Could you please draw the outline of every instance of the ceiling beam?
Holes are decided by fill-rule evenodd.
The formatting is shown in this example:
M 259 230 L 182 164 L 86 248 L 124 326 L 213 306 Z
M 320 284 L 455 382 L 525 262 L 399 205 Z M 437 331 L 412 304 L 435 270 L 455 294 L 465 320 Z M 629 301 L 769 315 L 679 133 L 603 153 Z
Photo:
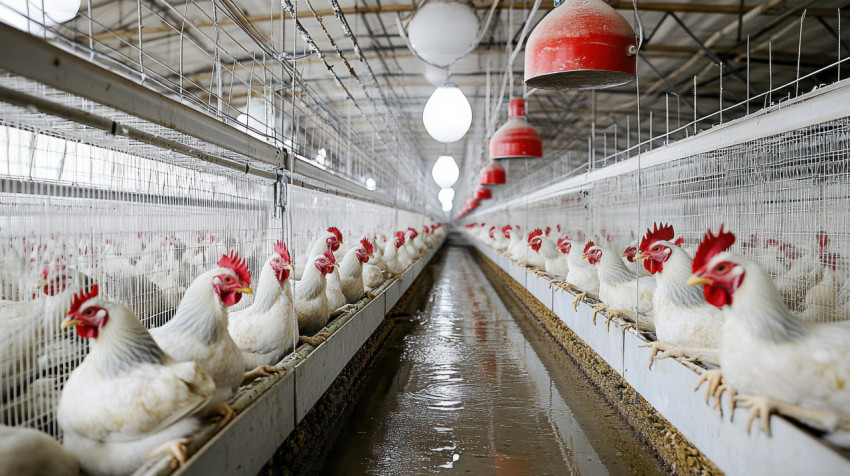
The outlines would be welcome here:
M 638 10 L 647 12 L 721 14 L 736 15 L 747 12 L 759 6 L 723 5 L 673 2 L 638 2 Z M 406 3 L 346 7 L 341 9 L 344 15 L 397 13 L 411 13 L 415 5 Z M 115 38 L 116 36 L 124 38 L 135 37 L 139 32 L 138 28 L 129 28 L 97 33 L 93 35 L 95 41 L 103 41 Z M 142 35 L 164 33 L 176 33 L 179 29 L 169 25 L 157 25 L 142 28 Z M 269 15 L 247 15 L 246 19 L 252 23 L 257 23 L 280 20 L 280 13 Z M 808 15 L 815 16 L 831 17 L 837 14 L 837 9 L 821 8 L 808 9 Z M 522 10 L 528 8 L 525 2 L 500 2 L 496 9 L 509 9 Z M 617 1 L 612 3 L 614 9 L 632 11 L 632 2 L 624 1 Z M 761 13 L 767 15 L 788 14 L 788 9 L 773 8 Z M 492 7 L 492 2 L 477 2 L 472 6 L 479 10 L 486 10 Z M 318 16 L 334 16 L 333 9 L 316 9 Z M 297 14 L 297 18 L 313 18 L 313 13 L 308 10 L 302 10 Z M 197 28 L 212 27 L 216 25 L 211 21 L 202 21 L 194 24 Z M 540 10 L 546 12 L 554 8 L 550 5 L 541 5 Z M 227 25 L 233 22 L 226 18 L 219 21 L 219 25 Z M 81 38 L 88 39 L 83 34 Z

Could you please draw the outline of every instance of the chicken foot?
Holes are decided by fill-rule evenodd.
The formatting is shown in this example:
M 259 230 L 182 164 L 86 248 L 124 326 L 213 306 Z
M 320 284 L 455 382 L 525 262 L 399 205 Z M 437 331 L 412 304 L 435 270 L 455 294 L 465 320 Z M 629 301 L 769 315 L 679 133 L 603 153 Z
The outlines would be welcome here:
M 236 414 L 235 410 L 228 404 L 224 403 L 219 403 L 208 408 L 208 414 L 214 417 L 219 417 L 221 418 L 218 424 L 218 429 L 222 428 L 235 418 Z
M 581 300 L 589 294 L 585 291 L 582 291 L 575 295 L 574 304 L 573 302 L 574 308 L 574 310 L 577 311 L 578 305 Z M 595 324 L 595 312 L 594 314 L 594 326 Z
M 680 346 L 666 342 L 660 341 L 656 341 L 640 347 L 651 349 L 649 368 L 651 371 L 654 359 L 659 359 L 682 357 L 691 362 L 696 361 L 707 362 L 719 366 L 719 358 L 718 349 L 711 348 L 689 347 Z
M 266 365 L 262 365 L 244 374 L 243 379 L 241 385 L 246 385 L 259 378 L 267 377 L 274 373 L 278 373 L 282 370 L 274 366 Z
M 769 419 L 772 413 L 780 414 L 794 419 L 810 427 L 827 432 L 844 431 L 850 431 L 850 416 L 832 412 L 821 411 L 803 407 L 763 395 L 739 395 L 734 398 L 743 408 L 751 408 L 747 423 L 747 429 L 749 433 L 752 423 L 757 419 L 761 419 L 763 429 L 767 435 L 771 435 Z
M 606 331 L 610 331 L 610 324 L 611 320 L 615 317 L 627 317 L 631 319 L 636 322 L 637 318 L 635 313 L 631 311 L 616 310 L 612 310 L 607 313 L 606 326 Z M 629 322 L 624 324 L 624 327 L 637 327 L 637 325 Z M 594 322 L 595 325 L 595 319 Z
M 730 412 L 730 416 L 734 414 L 736 403 L 736 399 L 737 391 L 730 385 L 725 383 L 720 369 L 712 369 L 703 371 L 694 389 L 696 391 L 701 387 L 703 383 L 707 384 L 705 399 L 707 404 L 713 395 L 716 399 L 715 409 L 721 409 L 721 400 L 724 393 L 728 394 Z
M 330 334 L 326 332 L 318 332 L 314 337 L 304 336 L 299 336 L 299 341 L 316 347 L 330 337 Z
M 165 442 L 152 450 L 146 458 L 148 460 L 160 455 L 167 454 L 171 455 L 172 457 L 170 464 L 170 469 L 175 469 L 182 466 L 187 460 L 187 446 L 195 440 L 191 438 L 180 438 Z
M 331 319 L 339 316 L 353 309 L 357 308 L 357 305 L 353 304 L 346 304 L 333 311 L 330 315 Z

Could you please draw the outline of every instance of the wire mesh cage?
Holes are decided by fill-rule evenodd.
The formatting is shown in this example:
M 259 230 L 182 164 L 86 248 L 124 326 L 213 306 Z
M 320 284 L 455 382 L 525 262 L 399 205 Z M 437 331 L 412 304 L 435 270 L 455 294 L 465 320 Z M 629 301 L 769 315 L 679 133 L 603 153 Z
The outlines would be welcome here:
M 708 228 L 716 231 L 721 224 L 736 234 L 738 240 L 731 250 L 755 262 L 773 277 L 786 303 L 800 319 L 811 322 L 843 320 L 850 317 L 850 287 L 847 283 L 850 251 L 850 196 L 850 119 L 843 118 L 641 168 L 631 167 L 620 173 L 607 174 L 598 180 L 566 180 L 563 191 L 542 200 L 518 199 L 475 214 L 466 221 L 487 223 L 486 228 L 508 224 L 518 226 L 525 236 L 534 228 L 551 229 L 552 235 L 582 236 L 605 243 L 619 252 L 636 243 L 653 222 L 672 224 L 686 251 L 692 254 Z M 526 193 L 538 189 L 530 174 L 517 188 L 525 187 Z

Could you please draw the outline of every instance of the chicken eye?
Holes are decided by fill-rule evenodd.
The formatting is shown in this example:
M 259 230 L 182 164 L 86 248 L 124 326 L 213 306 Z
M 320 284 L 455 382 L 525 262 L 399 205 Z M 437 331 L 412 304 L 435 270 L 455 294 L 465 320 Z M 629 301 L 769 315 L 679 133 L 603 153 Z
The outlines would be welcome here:
M 227 283 L 231 283 L 233 280 L 232 278 L 228 276 L 229 277 L 225 277 L 224 281 Z
M 657 246 L 653 248 L 653 251 L 658 252 L 660 251 L 660 247 L 658 246 Z
M 94 314 L 94 310 L 91 308 L 90 308 L 85 311 L 85 315 L 90 316 Z
M 720 264 L 716 269 L 717 272 L 720 273 L 724 273 L 728 270 L 728 266 L 725 264 Z

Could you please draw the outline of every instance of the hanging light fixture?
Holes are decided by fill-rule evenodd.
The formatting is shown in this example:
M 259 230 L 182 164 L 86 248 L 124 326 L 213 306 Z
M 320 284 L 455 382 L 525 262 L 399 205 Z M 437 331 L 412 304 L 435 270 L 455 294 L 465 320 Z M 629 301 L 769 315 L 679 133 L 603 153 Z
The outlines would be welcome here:
M 480 205 L 479 201 L 472 197 L 469 197 L 466 202 L 467 208 L 470 212 L 471 211 L 475 209 Z
M 489 153 L 491 159 L 529 158 L 542 158 L 542 142 L 539 135 L 526 119 L 523 99 L 517 98 L 511 100 L 509 104 L 509 119 L 493 135 L 489 143 Z
M 490 162 L 481 172 L 479 178 L 480 185 L 500 185 L 506 183 L 506 173 L 503 167 L 495 162 Z
M 484 186 L 478 186 L 474 192 L 473 197 L 478 200 L 483 200 L 492 198 L 492 194 L 490 189 Z
M 457 165 L 452 156 L 448 155 L 443 155 L 438 158 L 432 169 L 432 176 L 434 180 L 441 189 L 448 188 L 455 184 L 459 176 L 459 170 Z
M 35 34 L 41 33 L 45 28 L 70 21 L 76 16 L 81 4 L 81 0 L 4 0 L 0 5 L 0 22 L 8 24 L 20 30 Z
M 472 122 L 472 110 L 469 102 L 461 90 L 452 84 L 446 84 L 437 88 L 427 102 L 423 110 L 423 123 L 430 136 L 439 142 L 446 143 L 452 143 L 461 139 L 468 131 Z
M 525 49 L 525 81 L 528 87 L 546 89 L 598 89 L 618 86 L 632 81 L 635 76 L 635 62 L 634 57 L 637 53 L 637 44 L 634 31 L 628 21 L 611 7 L 601 0 L 555 0 L 556 8 L 541 21 L 530 35 Z
M 472 7 L 467 3 L 451 1 L 430 1 L 423 6 L 415 13 L 408 26 L 407 33 L 408 46 L 420 59 L 432 65 L 444 68 L 450 66 L 473 50 L 477 46 L 479 39 L 479 21 Z

